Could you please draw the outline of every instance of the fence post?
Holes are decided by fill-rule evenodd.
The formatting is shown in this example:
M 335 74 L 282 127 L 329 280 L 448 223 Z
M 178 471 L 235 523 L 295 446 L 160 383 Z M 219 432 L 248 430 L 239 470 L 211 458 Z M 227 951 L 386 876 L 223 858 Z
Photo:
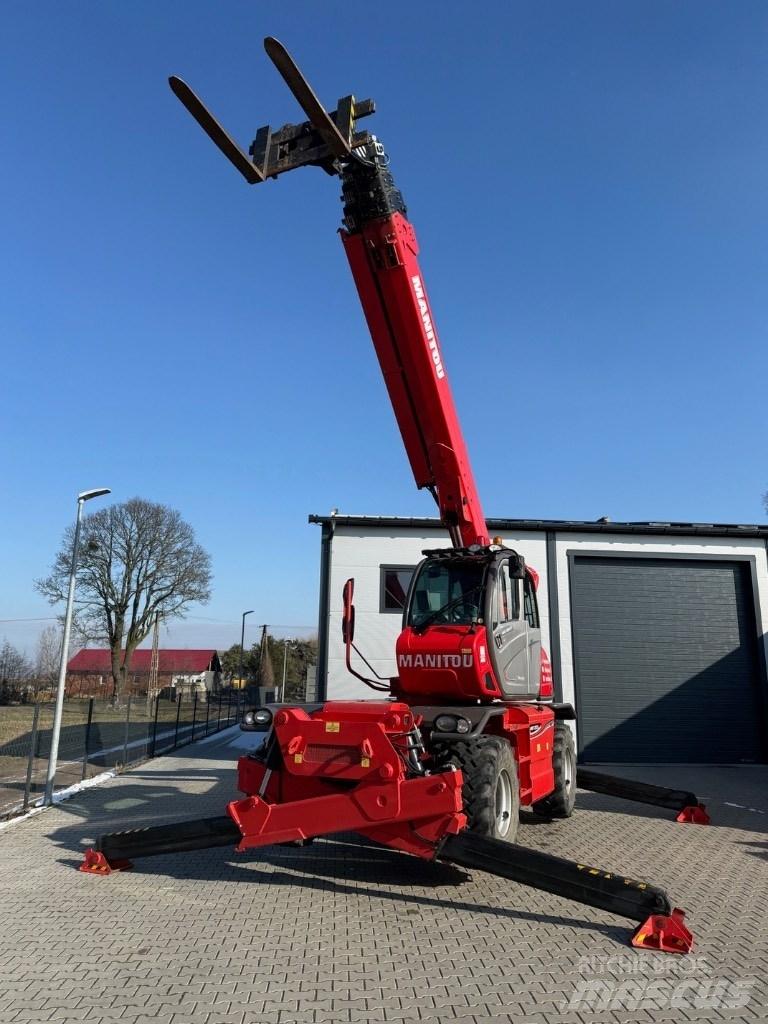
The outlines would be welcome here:
M 93 714 L 94 700 L 92 696 L 89 700 L 87 719 L 84 742 L 84 748 L 81 781 L 86 778 L 89 749 L 90 734 Z
M 31 736 L 29 752 L 23 806 L 23 811 L 28 808 L 30 795 L 34 761 L 36 756 L 36 748 L 38 736 L 38 724 L 40 708 L 40 704 L 36 703 L 34 707 Z
M 206 710 L 205 733 L 206 738 L 209 732 L 209 724 L 210 706 L 210 702 L 211 692 L 206 690 Z
M 194 742 L 196 719 L 196 714 L 198 699 L 198 693 L 196 689 L 194 695 L 193 711 L 193 715 L 191 733 L 191 737 L 190 742 Z
M 155 705 L 151 749 L 149 755 L 151 757 L 155 757 L 157 725 L 159 706 L 159 691 L 155 698 Z
M 129 694 L 127 701 L 124 738 L 123 761 L 123 767 L 127 766 L 128 762 L 128 749 L 129 731 L 132 694 Z
M 42 735 L 38 721 L 38 729 L 34 746 L 34 757 L 39 759 L 40 755 L 40 749 L 41 745 Z M 39 703 L 37 706 L 40 707 Z
M 219 689 L 218 697 L 217 712 L 217 724 L 216 729 L 217 733 L 220 729 L 221 711 L 221 697 L 222 699 L 221 689 Z
M 183 697 L 179 689 L 177 692 L 177 708 L 174 739 L 173 750 L 178 746 L 178 734 L 180 714 Z

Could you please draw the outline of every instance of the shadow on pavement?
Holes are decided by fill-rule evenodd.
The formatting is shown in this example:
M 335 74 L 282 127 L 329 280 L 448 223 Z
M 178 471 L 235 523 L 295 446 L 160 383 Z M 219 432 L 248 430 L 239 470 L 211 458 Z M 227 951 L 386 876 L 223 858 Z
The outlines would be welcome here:
M 453 889 L 458 896 L 461 887 L 472 885 L 469 874 L 450 865 L 423 861 L 346 834 L 316 841 L 307 847 L 277 846 L 236 853 L 232 847 L 138 859 L 134 872 L 192 882 L 217 881 L 321 889 L 337 894 L 389 900 L 411 906 L 405 913 L 418 913 L 418 908 L 445 907 L 497 917 L 534 921 L 601 932 L 623 947 L 630 925 L 607 925 L 572 917 L 527 911 L 458 899 L 452 893 L 433 897 L 413 890 Z M 83 851 L 99 834 L 222 814 L 228 801 L 236 797 L 234 764 L 230 769 L 229 753 L 223 743 L 211 743 L 193 751 L 202 769 L 198 773 L 186 763 L 176 771 L 172 769 L 134 771 L 124 776 L 120 785 L 91 789 L 84 795 L 59 805 L 73 820 L 49 835 L 65 855 L 58 860 L 74 870 L 80 865 Z M 121 885 L 120 874 L 106 877 L 89 877 L 88 883 L 98 885 Z M 180 787 L 191 782 L 200 784 L 201 794 L 182 793 Z
M 134 867 L 137 874 L 195 882 L 253 883 L 329 891 L 335 894 L 388 900 L 410 906 L 405 913 L 418 913 L 420 908 L 449 906 L 458 910 L 498 917 L 547 923 L 601 933 L 623 947 L 632 923 L 604 924 L 580 918 L 575 904 L 573 917 L 489 905 L 465 872 L 451 866 L 423 861 L 376 845 L 352 835 L 337 835 L 301 848 L 290 846 L 265 847 L 239 854 L 229 847 L 139 859 Z M 227 802 L 237 798 L 234 757 L 243 752 L 243 743 L 225 738 L 170 755 L 156 772 L 150 765 L 124 775 L 120 784 L 97 788 L 59 806 L 72 820 L 49 835 L 62 851 L 61 863 L 77 867 L 83 850 L 101 833 L 224 814 Z M 739 816 L 750 810 L 749 830 L 764 831 L 767 820 L 756 807 L 725 808 L 721 797 L 734 788 L 733 799 L 740 797 L 739 774 L 726 773 L 713 804 L 719 824 L 748 828 Z M 671 820 L 674 814 L 667 810 L 580 791 L 576 809 L 626 813 L 645 818 Z M 768 860 L 768 843 L 743 841 L 749 855 Z M 104 878 L 89 877 L 88 884 L 121 885 L 120 874 Z M 523 812 L 525 824 L 548 821 Z M 464 886 L 480 901 L 458 898 Z M 743 791 L 749 795 L 751 786 L 759 783 L 764 776 L 755 776 Z M 449 890 L 430 897 L 424 890 Z M 504 890 L 514 894 L 516 887 L 511 884 Z M 683 830 L 702 826 L 680 825 Z M 182 762 L 174 769 L 174 757 Z
M 459 899 L 452 895 L 431 897 L 411 890 L 457 887 L 471 884 L 471 876 L 451 865 L 428 862 L 381 847 L 374 847 L 351 836 L 319 840 L 308 847 L 266 847 L 241 854 L 222 848 L 206 851 L 203 857 L 191 853 L 144 858 L 136 862 L 134 871 L 181 881 L 203 882 L 220 881 L 322 890 L 335 894 L 386 900 L 411 905 L 407 913 L 418 913 L 417 908 L 451 908 L 461 912 L 479 913 L 493 917 L 549 924 L 599 932 L 624 947 L 633 924 L 608 925 L 573 917 L 495 906 Z M 120 874 L 102 878 L 93 877 L 93 884 L 120 885 Z M 75 869 L 81 861 L 67 857 L 58 861 Z M 232 863 L 235 857 L 242 863 Z
M 745 851 L 748 855 L 754 857 L 768 861 L 768 842 L 752 841 L 753 842 L 743 841 L 739 843 L 739 845 L 750 848 Z

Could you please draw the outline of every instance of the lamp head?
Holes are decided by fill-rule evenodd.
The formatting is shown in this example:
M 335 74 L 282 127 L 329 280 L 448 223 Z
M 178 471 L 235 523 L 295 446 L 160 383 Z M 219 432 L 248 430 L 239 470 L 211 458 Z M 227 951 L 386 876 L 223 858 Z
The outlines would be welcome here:
M 85 501 L 104 495 L 111 493 L 111 489 L 107 488 L 97 488 L 81 492 L 78 495 L 78 501 Z

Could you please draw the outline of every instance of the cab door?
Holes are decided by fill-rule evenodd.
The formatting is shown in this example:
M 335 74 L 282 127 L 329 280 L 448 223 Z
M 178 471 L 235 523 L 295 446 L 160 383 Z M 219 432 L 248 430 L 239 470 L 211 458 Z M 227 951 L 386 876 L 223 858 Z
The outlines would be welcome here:
M 489 590 L 486 621 L 490 635 L 490 655 L 496 677 L 506 697 L 524 697 L 530 694 L 529 667 L 530 662 L 528 628 L 523 612 L 521 593 L 521 580 L 512 578 L 508 558 L 498 561 L 492 574 L 492 584 Z
M 540 689 L 541 663 L 541 632 L 536 593 L 532 578 L 526 573 L 523 582 L 523 614 L 527 629 L 527 650 L 529 687 L 530 693 L 537 696 Z

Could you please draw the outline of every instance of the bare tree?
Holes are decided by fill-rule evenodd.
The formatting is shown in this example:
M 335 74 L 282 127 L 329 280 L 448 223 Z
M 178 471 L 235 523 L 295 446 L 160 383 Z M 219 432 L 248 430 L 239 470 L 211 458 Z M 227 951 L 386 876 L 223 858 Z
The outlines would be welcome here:
M 6 704 L 19 700 L 26 699 L 27 686 L 32 672 L 32 667 L 24 654 L 4 639 L 0 647 L 0 704 Z
M 120 700 L 135 649 L 151 630 L 156 612 L 165 620 L 182 617 L 190 604 L 207 602 L 210 596 L 210 556 L 196 541 L 193 530 L 174 509 L 138 498 L 110 506 L 84 518 L 82 525 L 75 612 L 78 635 L 93 641 L 105 641 L 111 650 L 111 668 L 116 703 Z M 70 569 L 74 526 L 66 531 L 50 575 L 36 582 L 37 589 L 53 603 L 65 601 Z
M 41 689 L 50 689 L 56 684 L 61 657 L 62 635 L 61 629 L 52 624 L 45 627 L 39 635 L 37 651 L 35 659 L 35 695 Z

